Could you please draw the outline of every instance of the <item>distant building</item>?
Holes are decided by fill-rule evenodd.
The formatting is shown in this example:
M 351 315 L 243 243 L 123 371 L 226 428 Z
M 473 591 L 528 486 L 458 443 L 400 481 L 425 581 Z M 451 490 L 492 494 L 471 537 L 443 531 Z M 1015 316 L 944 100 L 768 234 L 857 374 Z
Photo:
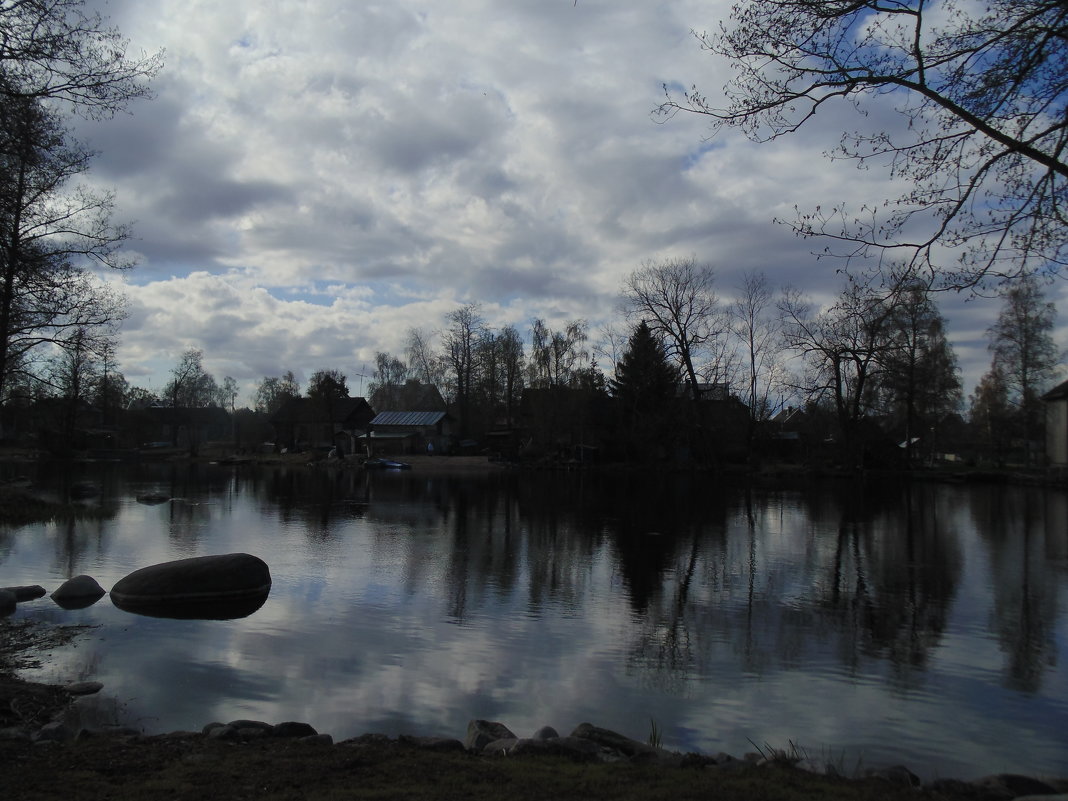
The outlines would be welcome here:
M 367 434 L 360 439 L 368 455 L 378 454 L 445 453 L 451 449 L 453 435 L 451 418 L 445 411 L 384 411 L 377 414 L 370 422 Z
M 1041 397 L 1045 403 L 1046 419 L 1046 454 L 1049 466 L 1056 468 L 1068 468 L 1068 380 L 1058 385 Z
M 337 448 L 341 454 L 353 453 L 357 446 L 357 439 L 365 434 L 374 414 L 372 407 L 361 397 L 324 400 L 301 397 L 290 399 L 269 418 L 275 430 L 277 445 L 292 450 Z

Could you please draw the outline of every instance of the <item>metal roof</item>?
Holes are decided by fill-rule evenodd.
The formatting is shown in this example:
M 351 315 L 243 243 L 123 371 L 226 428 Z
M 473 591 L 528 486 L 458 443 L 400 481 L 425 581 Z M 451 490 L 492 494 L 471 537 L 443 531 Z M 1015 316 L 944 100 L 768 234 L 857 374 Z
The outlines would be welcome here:
M 369 425 L 376 426 L 433 426 L 445 417 L 446 412 L 438 411 L 428 412 L 424 411 L 408 412 L 400 412 L 384 411 L 376 415 Z

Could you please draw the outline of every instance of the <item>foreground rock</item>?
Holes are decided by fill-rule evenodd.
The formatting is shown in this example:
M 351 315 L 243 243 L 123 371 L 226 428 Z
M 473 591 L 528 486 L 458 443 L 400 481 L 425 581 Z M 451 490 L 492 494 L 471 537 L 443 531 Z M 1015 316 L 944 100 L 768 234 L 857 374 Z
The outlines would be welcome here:
M 157 616 L 227 619 L 247 616 L 260 607 L 268 596 L 271 586 L 270 571 L 265 562 L 256 556 L 243 553 L 232 553 L 183 559 L 154 565 L 134 571 L 115 584 L 111 592 L 112 601 L 118 607 L 127 611 Z

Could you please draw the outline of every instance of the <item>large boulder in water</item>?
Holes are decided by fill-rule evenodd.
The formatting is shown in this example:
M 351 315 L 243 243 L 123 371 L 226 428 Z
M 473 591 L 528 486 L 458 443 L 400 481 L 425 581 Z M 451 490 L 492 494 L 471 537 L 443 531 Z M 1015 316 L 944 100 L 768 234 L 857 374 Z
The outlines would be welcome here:
M 110 594 L 116 606 L 127 611 L 166 617 L 231 618 L 246 616 L 260 607 L 270 592 L 271 578 L 268 566 L 258 557 L 243 553 L 188 558 L 154 565 L 134 571 L 115 584 Z

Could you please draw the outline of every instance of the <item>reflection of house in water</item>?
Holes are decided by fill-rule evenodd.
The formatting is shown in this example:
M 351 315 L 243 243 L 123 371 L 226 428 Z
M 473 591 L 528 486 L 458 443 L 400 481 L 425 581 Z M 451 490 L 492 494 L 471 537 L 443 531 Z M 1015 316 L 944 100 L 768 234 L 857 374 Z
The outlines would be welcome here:
M 269 419 L 276 431 L 276 443 L 293 451 L 311 448 L 328 449 L 336 446 L 342 454 L 354 452 L 357 438 L 364 434 L 375 413 L 363 397 L 322 400 L 307 398 L 291 398 Z

